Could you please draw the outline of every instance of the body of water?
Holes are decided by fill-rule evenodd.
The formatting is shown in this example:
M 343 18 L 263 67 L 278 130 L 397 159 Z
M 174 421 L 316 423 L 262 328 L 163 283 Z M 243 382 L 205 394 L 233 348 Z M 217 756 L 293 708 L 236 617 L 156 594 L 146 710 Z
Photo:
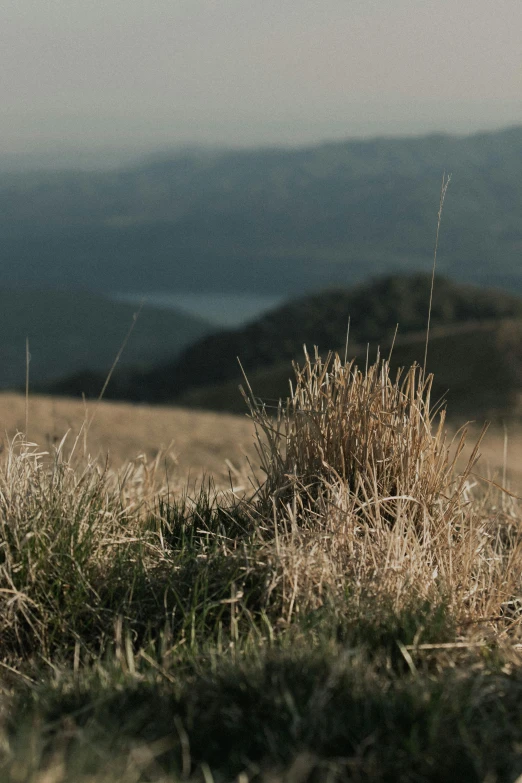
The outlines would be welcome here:
M 115 296 L 118 301 L 137 303 L 144 301 L 146 305 L 161 308 L 170 308 L 186 312 L 203 318 L 223 327 L 236 327 L 256 318 L 265 312 L 276 307 L 284 301 L 287 297 L 253 294 L 249 293 L 241 294 L 215 293 L 149 293 L 144 295 L 135 293 L 122 293 Z

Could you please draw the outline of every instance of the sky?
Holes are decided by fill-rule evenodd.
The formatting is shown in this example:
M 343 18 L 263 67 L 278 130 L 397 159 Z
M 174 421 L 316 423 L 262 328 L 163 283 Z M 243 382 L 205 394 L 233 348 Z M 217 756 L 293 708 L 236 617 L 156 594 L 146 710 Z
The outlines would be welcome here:
M 466 133 L 522 123 L 522 1 L 516 0 L 193 0 L 2 0 L 0 15 L 0 158 L 68 159 L 72 157 L 106 159 L 189 145 L 234 146 L 299 145 L 340 138 L 429 133 L 435 131 Z

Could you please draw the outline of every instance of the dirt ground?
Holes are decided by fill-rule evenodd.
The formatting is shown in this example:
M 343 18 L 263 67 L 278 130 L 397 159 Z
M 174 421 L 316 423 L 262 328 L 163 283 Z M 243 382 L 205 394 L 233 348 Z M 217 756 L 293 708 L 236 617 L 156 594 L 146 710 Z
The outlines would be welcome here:
M 247 417 L 170 407 L 153 407 L 112 402 L 89 403 L 86 409 L 82 401 L 38 396 L 30 396 L 28 413 L 28 438 L 42 448 L 47 449 L 58 443 L 67 431 L 67 446 L 72 446 L 87 417 L 94 417 L 86 435 L 82 433 L 76 449 L 104 459 L 108 454 L 110 466 L 117 468 L 141 454 L 152 460 L 162 451 L 170 451 L 169 474 L 182 482 L 201 478 L 203 474 L 212 475 L 219 485 L 229 484 L 231 470 L 234 484 L 244 483 L 249 472 L 247 457 L 256 465 L 252 424 Z M 522 429 L 520 425 L 506 429 L 491 427 L 481 444 L 482 457 L 475 472 L 500 483 L 504 481 L 516 494 L 522 494 Z M 0 393 L 0 430 L 4 442 L 25 429 L 26 406 L 24 396 L 12 393 Z M 479 428 L 473 425 L 470 429 L 464 458 L 469 453 L 476 440 Z

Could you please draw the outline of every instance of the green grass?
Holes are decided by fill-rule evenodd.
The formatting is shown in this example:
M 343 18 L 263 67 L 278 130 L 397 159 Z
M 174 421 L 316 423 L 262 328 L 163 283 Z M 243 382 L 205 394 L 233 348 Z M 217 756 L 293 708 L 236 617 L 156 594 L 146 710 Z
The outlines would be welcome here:
M 458 661 L 412 656 L 414 670 L 393 666 L 385 653 L 321 639 L 311 646 L 308 637 L 288 643 L 273 643 L 255 651 L 231 650 L 215 655 L 180 656 L 170 667 L 149 667 L 146 661 L 136 661 L 131 673 L 122 666 L 99 663 L 90 673 L 64 673 L 17 696 L 5 732 L 9 747 L 1 768 L 4 780 L 37 780 L 43 770 L 58 770 L 56 780 L 238 780 L 295 780 L 298 767 L 306 770 L 305 780 L 454 781 L 515 780 L 522 764 L 520 704 L 522 685 L 519 668 L 509 672 L 494 656 L 491 663 L 468 654 Z

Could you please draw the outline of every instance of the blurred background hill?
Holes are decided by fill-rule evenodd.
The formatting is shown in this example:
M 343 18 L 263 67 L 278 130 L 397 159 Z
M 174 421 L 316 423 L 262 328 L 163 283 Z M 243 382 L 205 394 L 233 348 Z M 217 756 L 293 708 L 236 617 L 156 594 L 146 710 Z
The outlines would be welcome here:
M 0 388 L 11 388 L 23 385 L 26 371 L 26 337 L 29 341 L 31 385 L 49 382 L 70 373 L 88 368 L 92 371 L 107 374 L 139 308 L 128 303 L 116 302 L 100 294 L 83 291 L 58 291 L 2 288 L 0 292 Z M 122 363 L 145 369 L 167 359 L 171 360 L 187 345 L 216 328 L 215 324 L 185 312 L 144 306 L 125 350 Z
M 240 410 L 238 358 L 260 386 L 260 394 L 273 401 L 286 392 L 291 361 L 302 357 L 302 345 L 343 351 L 348 317 L 352 319 L 349 351 L 359 359 L 379 345 L 386 350 L 400 325 L 392 361 L 398 365 L 422 360 L 437 203 L 442 170 L 453 172 L 445 206 L 432 317 L 433 334 L 428 369 L 436 372 L 437 393 L 448 394 L 454 410 L 467 408 L 475 415 L 517 408 L 519 321 L 522 316 L 522 270 L 519 263 L 522 241 L 522 126 L 464 136 L 435 134 L 419 137 L 358 139 L 291 148 L 225 149 L 188 149 L 96 171 L 76 169 L 5 169 L 0 178 L 0 256 L 2 272 L 0 351 L 2 388 L 20 388 L 25 380 L 25 339 L 29 337 L 31 387 L 48 393 L 97 396 L 142 298 L 147 301 L 107 392 L 108 397 L 144 402 L 181 404 L 224 410 Z
M 386 276 L 351 288 L 333 288 L 288 302 L 240 329 L 223 331 L 206 336 L 184 350 L 169 372 L 165 366 L 150 374 L 152 388 L 156 389 L 159 398 L 185 391 L 189 386 L 201 386 L 238 377 L 238 357 L 247 372 L 285 360 L 292 360 L 302 355 L 303 343 L 311 350 L 316 345 L 323 354 L 329 350 L 340 350 L 345 342 L 349 318 L 351 342 L 363 346 L 369 343 L 372 347 L 389 344 L 397 327 L 401 336 L 426 329 L 431 278 L 428 274 Z M 435 280 L 431 319 L 432 327 L 451 326 L 522 316 L 522 298 L 501 291 L 484 289 L 475 286 L 458 284 L 440 276 Z
M 372 359 L 380 347 L 385 356 L 393 344 L 392 365 L 397 368 L 416 362 L 423 364 L 431 279 L 428 274 L 386 276 L 348 289 L 336 288 L 288 302 L 240 328 L 219 331 L 201 337 L 169 362 L 159 362 L 155 368 L 143 370 L 129 368 L 116 371 L 106 393 L 108 398 L 154 403 L 173 403 L 193 407 L 238 412 L 246 409 L 237 387 L 243 382 L 238 357 L 249 378 L 255 393 L 268 405 L 277 405 L 277 399 L 287 396 L 292 360 L 302 360 L 304 343 L 311 352 L 316 345 L 323 355 L 330 350 L 344 351 L 349 317 L 351 328 L 347 354 L 364 364 L 368 352 Z M 448 397 L 452 413 L 472 416 L 513 413 L 517 408 L 522 375 L 522 298 L 502 291 L 455 283 L 439 275 L 435 280 L 427 370 L 435 373 L 434 399 Z M 102 372 L 76 372 L 44 388 L 49 394 L 96 397 L 105 381 Z
M 441 244 L 440 269 L 455 279 L 522 290 L 522 270 L 519 264 L 522 240 L 522 126 L 466 136 L 435 134 L 420 137 L 382 138 L 333 142 L 304 147 L 233 150 L 191 150 L 151 158 L 105 171 L 5 171 L 0 178 L 0 257 L 3 284 L 75 290 L 81 287 L 107 294 L 128 293 L 252 292 L 291 297 L 337 284 L 352 285 L 374 275 L 429 270 L 439 185 L 443 170 L 452 172 L 453 179 L 447 200 Z

